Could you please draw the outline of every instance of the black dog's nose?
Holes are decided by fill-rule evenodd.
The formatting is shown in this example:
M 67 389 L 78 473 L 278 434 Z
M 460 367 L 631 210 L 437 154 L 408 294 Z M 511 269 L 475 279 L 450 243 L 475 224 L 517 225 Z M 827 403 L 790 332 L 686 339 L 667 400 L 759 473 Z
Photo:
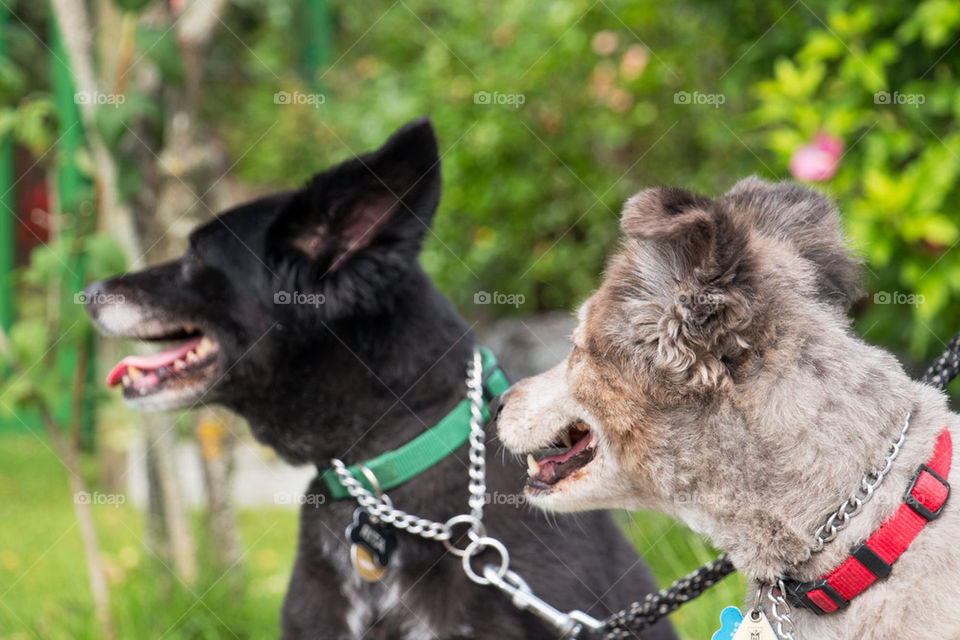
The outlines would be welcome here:
M 82 292 L 77 294 L 77 302 L 82 303 L 91 317 L 95 318 L 100 307 L 107 298 L 106 289 L 103 282 L 96 282 L 87 286 Z

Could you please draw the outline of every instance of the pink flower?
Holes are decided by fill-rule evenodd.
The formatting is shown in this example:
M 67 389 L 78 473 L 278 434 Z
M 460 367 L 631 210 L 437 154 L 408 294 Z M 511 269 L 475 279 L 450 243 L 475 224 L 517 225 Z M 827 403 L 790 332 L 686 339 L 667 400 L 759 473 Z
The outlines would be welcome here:
M 813 142 L 796 150 L 790 160 L 789 169 L 792 175 L 799 180 L 814 182 L 829 180 L 836 173 L 844 147 L 843 139 L 823 133 L 815 135 Z

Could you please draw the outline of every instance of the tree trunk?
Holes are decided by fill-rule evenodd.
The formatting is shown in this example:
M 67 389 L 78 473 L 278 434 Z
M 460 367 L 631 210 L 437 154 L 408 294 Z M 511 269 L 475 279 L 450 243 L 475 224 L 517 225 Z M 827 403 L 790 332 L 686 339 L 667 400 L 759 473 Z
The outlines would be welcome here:
M 95 526 L 91 505 L 91 495 L 77 463 L 75 450 L 70 439 L 66 438 L 53 418 L 48 413 L 46 420 L 47 429 L 57 454 L 66 467 L 70 488 L 73 498 L 74 511 L 80 530 L 83 548 L 94 604 L 94 613 L 103 638 L 107 640 L 117 637 L 112 617 L 109 592 L 98 537 Z
M 66 432 L 61 431 L 61 427 L 46 406 L 43 410 L 46 427 L 52 443 L 61 461 L 65 465 L 72 494 L 75 514 L 80 531 L 94 605 L 94 613 L 103 638 L 107 640 L 113 640 L 116 636 L 111 610 L 109 591 L 98 537 L 91 507 L 93 501 L 78 463 L 79 435 L 83 417 L 83 401 L 89 356 L 89 349 L 82 344 L 78 349 L 71 390 L 71 413 Z
M 117 164 L 101 140 L 96 124 L 96 105 L 94 100 L 80 101 L 80 112 L 96 169 L 96 180 L 98 188 L 98 219 L 111 230 L 123 247 L 132 267 L 141 267 L 143 258 L 142 247 L 134 228 L 131 210 L 119 197 Z M 68 55 L 76 91 L 91 97 L 100 91 L 94 69 L 91 40 L 92 31 L 85 3 L 81 0 L 51 0 L 51 5 L 61 32 L 64 45 Z
M 196 429 L 207 499 L 207 514 L 208 541 L 212 560 L 222 572 L 239 563 L 242 557 L 238 536 L 236 514 L 232 498 L 233 478 L 235 467 L 234 455 L 236 439 L 234 434 L 235 418 L 227 411 L 217 408 L 201 411 Z
M 175 427 L 170 416 L 162 415 L 145 416 L 144 428 L 147 445 L 148 467 L 153 472 L 150 484 L 150 516 L 161 515 L 162 521 L 151 524 L 151 530 L 162 533 L 161 539 L 165 541 L 165 549 L 179 578 L 190 586 L 195 582 L 197 574 L 195 547 L 190 525 L 188 511 L 182 497 L 173 460 L 173 445 L 175 441 Z

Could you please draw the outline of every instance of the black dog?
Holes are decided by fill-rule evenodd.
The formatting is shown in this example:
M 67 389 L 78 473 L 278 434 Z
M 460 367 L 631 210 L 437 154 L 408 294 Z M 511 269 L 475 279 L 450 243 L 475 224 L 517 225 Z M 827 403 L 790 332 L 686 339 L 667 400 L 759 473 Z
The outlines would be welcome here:
M 230 210 L 191 234 L 190 247 L 180 259 L 94 285 L 88 289 L 89 313 L 103 332 L 149 341 L 186 341 L 155 356 L 125 358 L 111 373 L 109 383 L 122 385 L 125 399 L 134 406 L 162 411 L 215 401 L 247 418 L 255 435 L 293 463 L 314 463 L 325 470 L 335 455 L 355 464 L 401 446 L 437 423 L 465 397 L 465 373 L 474 345 L 469 328 L 419 267 L 418 252 L 439 200 L 441 170 L 432 126 L 425 119 L 403 127 L 380 149 L 316 175 L 303 190 L 277 194 Z M 529 613 L 519 613 L 502 593 L 467 581 L 456 558 L 440 544 L 397 531 L 398 547 L 381 582 L 361 582 L 352 566 L 344 533 L 357 507 L 352 499 L 334 500 L 319 477 L 307 491 L 313 499 L 303 508 L 298 556 L 285 602 L 282 625 L 284 638 L 548 638 L 556 635 Z M 525 578 L 538 595 L 562 610 L 581 609 L 600 619 L 656 588 L 646 569 L 607 514 L 594 513 L 547 522 L 542 513 L 518 506 L 515 500 L 493 500 L 485 510 L 486 531 L 509 546 L 512 568 Z M 397 507 L 440 522 L 467 509 L 466 445 L 434 466 L 388 493 Z M 524 469 L 488 455 L 488 490 L 492 496 L 516 496 L 521 488 Z M 667 622 L 661 622 L 644 637 L 663 639 L 676 637 Z

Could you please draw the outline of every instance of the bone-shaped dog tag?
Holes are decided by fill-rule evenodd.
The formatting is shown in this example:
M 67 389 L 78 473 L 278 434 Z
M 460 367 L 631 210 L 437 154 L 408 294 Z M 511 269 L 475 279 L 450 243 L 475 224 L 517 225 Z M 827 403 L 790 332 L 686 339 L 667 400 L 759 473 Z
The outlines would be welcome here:
M 354 522 L 347 530 L 347 538 L 351 542 L 350 555 L 352 564 L 360 577 L 369 582 L 376 582 L 381 580 L 386 573 L 389 560 L 397 545 L 397 538 L 391 527 L 384 525 L 363 509 L 359 508 L 354 512 Z
M 763 612 L 756 610 L 750 610 L 744 617 L 732 639 L 735 640 L 778 640 L 777 636 Z

